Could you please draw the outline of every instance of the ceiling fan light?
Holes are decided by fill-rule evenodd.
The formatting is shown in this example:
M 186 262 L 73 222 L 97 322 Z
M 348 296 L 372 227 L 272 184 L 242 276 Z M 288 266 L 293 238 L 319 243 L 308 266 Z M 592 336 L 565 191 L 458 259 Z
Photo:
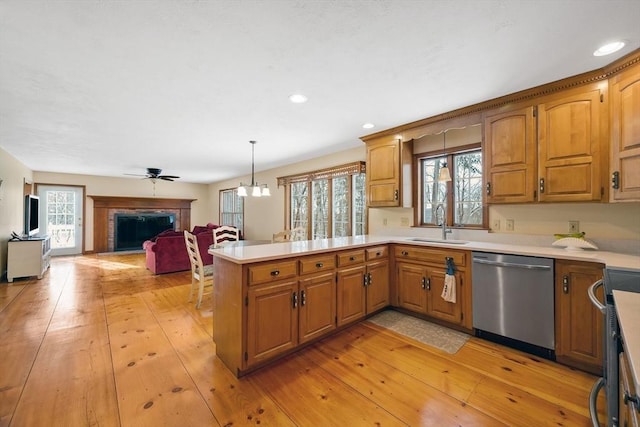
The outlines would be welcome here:
M 255 197 L 260 197 L 262 196 L 262 192 L 260 187 L 259 186 L 255 186 L 253 187 L 252 188 L 252 196 Z
M 245 186 L 241 185 L 237 188 L 237 195 L 240 197 L 247 197 L 247 190 Z

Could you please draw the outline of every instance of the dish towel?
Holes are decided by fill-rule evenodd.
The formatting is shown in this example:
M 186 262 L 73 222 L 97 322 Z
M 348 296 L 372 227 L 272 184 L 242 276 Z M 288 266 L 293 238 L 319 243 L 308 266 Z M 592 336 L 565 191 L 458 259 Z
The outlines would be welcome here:
M 452 258 L 447 258 L 447 271 L 445 275 L 443 290 L 441 296 L 445 301 L 452 303 L 456 303 L 456 286 L 455 271 Z

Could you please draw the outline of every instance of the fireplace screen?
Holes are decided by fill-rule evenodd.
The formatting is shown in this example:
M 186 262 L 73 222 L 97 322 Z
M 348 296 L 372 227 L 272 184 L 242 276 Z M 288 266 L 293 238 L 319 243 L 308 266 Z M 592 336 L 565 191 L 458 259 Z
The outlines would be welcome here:
M 135 214 L 115 214 L 114 243 L 114 251 L 137 250 L 141 250 L 143 242 L 166 230 L 175 230 L 175 214 L 169 213 L 139 213 Z

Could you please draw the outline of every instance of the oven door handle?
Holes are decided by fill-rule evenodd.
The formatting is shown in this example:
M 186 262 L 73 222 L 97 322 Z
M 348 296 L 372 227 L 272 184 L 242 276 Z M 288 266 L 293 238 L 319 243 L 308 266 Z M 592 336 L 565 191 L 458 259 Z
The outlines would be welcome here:
M 600 390 L 604 387 L 605 383 L 605 378 L 599 378 L 597 382 L 593 386 L 590 392 L 589 399 L 589 410 L 592 422 L 593 427 L 599 427 L 600 425 L 598 418 L 597 405 L 597 397 Z
M 589 286 L 588 291 L 588 295 L 592 303 L 602 314 L 606 314 L 606 306 L 601 303 L 597 298 L 595 294 L 597 288 L 601 287 L 604 283 L 602 279 L 600 279 Z

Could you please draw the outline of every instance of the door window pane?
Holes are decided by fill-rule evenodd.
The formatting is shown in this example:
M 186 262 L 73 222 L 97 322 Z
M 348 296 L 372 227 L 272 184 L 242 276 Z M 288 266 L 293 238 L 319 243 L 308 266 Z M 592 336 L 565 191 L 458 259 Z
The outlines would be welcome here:
M 323 179 L 321 180 L 316 180 L 312 182 L 312 206 L 312 239 L 320 239 L 328 237 L 328 210 L 329 206 L 328 191 L 328 180 Z
M 76 200 L 74 191 L 46 191 L 47 204 L 46 221 L 47 225 L 46 229 L 51 238 L 51 243 L 52 249 L 73 248 L 76 240 L 75 231 L 75 212 Z
M 365 174 L 363 173 L 352 175 L 353 200 L 352 204 L 353 208 L 353 218 L 352 222 L 353 226 L 353 235 L 356 236 L 366 234 L 366 216 L 365 179 Z
M 332 207 L 333 211 L 332 224 L 333 230 L 332 237 L 343 237 L 349 235 L 349 220 L 350 216 L 349 212 L 350 208 L 349 193 L 349 182 L 348 177 L 344 177 L 334 178 L 332 181 L 332 194 L 333 200 Z
M 306 230 L 308 226 L 308 183 L 306 182 L 291 183 L 291 229 L 301 227 Z

